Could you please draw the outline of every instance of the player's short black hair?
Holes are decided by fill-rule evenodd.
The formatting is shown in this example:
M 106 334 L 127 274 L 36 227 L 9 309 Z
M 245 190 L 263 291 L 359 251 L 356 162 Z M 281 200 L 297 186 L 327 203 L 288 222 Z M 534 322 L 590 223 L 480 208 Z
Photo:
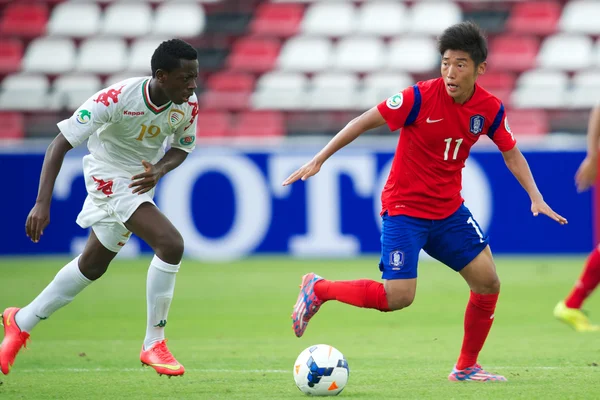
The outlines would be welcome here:
M 471 21 L 467 21 L 448 27 L 438 39 L 438 49 L 441 56 L 448 50 L 454 50 L 463 51 L 469 54 L 476 66 L 486 61 L 488 52 L 487 41 L 484 33 L 478 25 Z
M 156 49 L 151 59 L 151 64 L 152 76 L 155 77 L 157 69 L 160 69 L 169 72 L 181 66 L 181 59 L 190 60 L 197 60 L 197 51 L 188 43 L 180 39 L 173 39 L 162 42 Z

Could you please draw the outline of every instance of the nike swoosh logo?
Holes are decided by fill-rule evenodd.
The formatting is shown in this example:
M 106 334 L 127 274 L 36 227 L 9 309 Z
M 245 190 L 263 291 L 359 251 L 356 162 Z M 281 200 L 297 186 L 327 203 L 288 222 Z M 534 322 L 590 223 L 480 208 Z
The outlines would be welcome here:
M 167 369 L 173 371 L 177 371 L 177 370 L 181 369 L 181 365 L 177 365 L 161 364 L 150 364 L 150 366 L 154 367 L 158 367 Z
M 13 311 L 11 311 L 6 317 L 6 327 L 9 327 L 11 323 L 11 319 Z
M 443 117 L 442 119 L 432 120 L 429 118 L 427 118 L 426 122 L 429 123 L 434 123 L 439 122 L 443 120 Z

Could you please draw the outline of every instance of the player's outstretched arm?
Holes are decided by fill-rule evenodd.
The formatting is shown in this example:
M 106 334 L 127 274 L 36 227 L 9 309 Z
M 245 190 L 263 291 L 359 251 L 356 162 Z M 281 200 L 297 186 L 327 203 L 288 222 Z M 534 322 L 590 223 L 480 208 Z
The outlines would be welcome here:
M 594 183 L 596 179 L 598 170 L 598 154 L 600 142 L 600 105 L 593 108 L 589 119 L 587 135 L 587 155 L 579 167 L 575 177 L 575 181 L 578 191 L 581 192 L 590 188 Z
M 330 141 L 314 158 L 290 175 L 282 184 L 284 186 L 289 185 L 300 179 L 305 180 L 319 172 L 321 167 L 326 160 L 336 152 L 350 143 L 363 133 L 371 129 L 384 125 L 386 121 L 381 114 L 377 107 L 373 107 L 358 117 L 352 120 L 338 133 Z
M 46 152 L 42 168 L 36 202 L 29 214 L 26 221 L 26 234 L 34 243 L 38 242 L 45 228 L 50 223 L 50 207 L 52 195 L 56 179 L 60 170 L 66 153 L 73 148 L 63 135 L 59 133 L 49 146 Z
M 542 195 L 538 189 L 528 164 L 525 158 L 516 145 L 512 149 L 502 153 L 507 166 L 528 194 L 532 202 L 531 209 L 534 216 L 538 216 L 540 213 L 546 215 L 556 221 L 563 225 L 568 222 L 565 218 L 553 211 L 545 202 Z
M 133 189 L 133 193 L 142 194 L 147 192 L 156 186 L 162 176 L 181 165 L 187 157 L 188 153 L 184 151 L 173 147 L 168 150 L 160 161 L 153 165 L 146 161 L 142 161 L 145 171 L 142 173 L 132 177 L 132 183 L 128 186 Z

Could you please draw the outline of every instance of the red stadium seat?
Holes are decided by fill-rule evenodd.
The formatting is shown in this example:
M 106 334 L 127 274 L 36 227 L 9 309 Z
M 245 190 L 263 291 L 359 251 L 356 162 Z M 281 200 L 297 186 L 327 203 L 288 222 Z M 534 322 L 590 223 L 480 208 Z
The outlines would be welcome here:
M 229 136 L 231 125 L 231 118 L 228 112 L 208 111 L 200 111 L 197 116 L 197 136 L 201 138 L 212 137 L 222 137 Z
M 23 55 L 23 45 L 21 41 L 14 39 L 0 39 L 0 73 L 4 74 L 11 73 L 19 71 L 21 67 L 21 63 Z
M 547 113 L 543 110 L 532 110 L 520 109 L 518 110 L 514 109 L 507 111 L 508 122 L 511 130 L 517 138 L 523 136 L 544 135 L 549 133 L 550 127 Z
M 19 3 L 15 2 L 7 5 L 0 21 L 0 34 L 6 35 L 28 37 L 32 38 L 43 35 L 46 30 L 46 26 L 48 19 L 48 9 L 45 4 L 35 3 Z
M 285 135 L 285 121 L 282 113 L 273 111 L 247 111 L 240 114 L 237 121 L 234 125 L 232 132 L 233 136 L 242 137 L 280 137 Z
M 247 110 L 249 107 L 249 103 L 252 91 L 230 91 L 206 90 L 200 97 L 200 107 L 205 110 L 227 110 L 236 111 Z
M 500 36 L 491 41 L 489 53 L 488 64 L 497 70 L 519 71 L 519 72 L 534 68 L 535 67 L 540 45 L 538 40 L 534 37 L 528 36 L 523 37 L 517 36 Z
M 253 75 L 241 72 L 227 71 L 223 71 L 212 74 L 206 81 L 206 87 L 211 90 L 222 91 L 253 91 L 255 80 Z
M 2 121 L 0 128 L 0 141 L 10 139 L 20 139 L 24 138 L 24 119 L 23 114 L 15 112 L 0 112 L 0 121 Z
M 263 72 L 272 70 L 275 66 L 280 50 L 281 45 L 278 40 L 263 38 L 247 38 L 239 39 L 233 46 L 232 51 L 227 61 L 228 67 L 235 70 L 253 72 Z
M 477 80 L 478 84 L 501 100 L 506 104 L 508 101 L 515 85 L 516 77 L 513 73 L 507 72 L 488 71 L 484 74 L 479 76 Z
M 557 29 L 557 25 L 561 15 L 561 6 L 558 2 L 552 1 L 536 1 L 532 2 L 522 2 L 515 4 L 506 25 L 507 30 L 518 33 L 524 33 L 542 35 L 546 35 L 555 33 Z
M 271 3 L 263 3 L 258 9 L 250 26 L 250 31 L 255 34 L 269 36 L 286 37 L 296 35 L 299 31 L 304 12 L 303 6 L 299 4 Z

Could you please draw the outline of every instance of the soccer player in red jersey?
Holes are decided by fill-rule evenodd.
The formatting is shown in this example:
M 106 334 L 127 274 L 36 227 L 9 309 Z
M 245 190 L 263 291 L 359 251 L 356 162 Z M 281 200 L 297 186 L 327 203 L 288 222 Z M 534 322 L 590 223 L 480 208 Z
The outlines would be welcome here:
M 593 292 L 600 282 L 600 246 L 597 246 L 590 254 L 581 275 L 579 279 L 566 299 L 558 303 L 554 310 L 555 317 L 569 325 L 578 332 L 588 332 L 593 331 L 600 332 L 600 326 L 591 324 L 587 316 L 580 310 L 583 303 Z M 584 191 L 590 188 L 596 180 L 598 168 L 598 150 L 600 142 L 600 106 L 595 106 L 591 113 L 588 126 L 587 139 L 587 155 L 581 164 L 576 174 L 575 178 L 578 191 Z
M 299 296 L 292 315 L 294 332 L 298 337 L 302 336 L 310 319 L 325 301 L 335 300 L 358 307 L 371 308 L 386 312 L 406 308 L 412 303 L 416 292 L 418 255 L 421 249 L 462 275 L 470 287 L 470 297 L 465 313 L 463 342 L 459 358 L 448 378 L 452 381 L 505 381 L 505 377 L 484 371 L 477 360 L 493 322 L 500 286 L 488 239 L 463 202 L 461 195 L 461 172 L 473 144 L 484 134 L 491 138 L 502 153 L 507 166 L 530 196 L 532 215 L 544 214 L 563 225 L 568 221 L 553 211 L 544 200 L 535 183 L 526 160 L 518 148 L 509 127 L 503 103 L 477 84 L 475 79 L 486 71 L 487 41 L 476 24 L 465 22 L 449 27 L 439 38 L 438 45 L 441 56 L 441 78 L 420 82 L 391 97 L 350 122 L 309 162 L 290 175 L 282 184 L 287 186 L 300 179 L 305 180 L 319 172 L 324 162 L 336 152 L 368 130 L 387 123 L 391 130 L 402 129 L 392 167 L 382 194 L 382 249 L 379 267 L 382 272 L 383 283 L 369 280 L 343 281 L 329 281 L 311 272 L 303 277 Z

